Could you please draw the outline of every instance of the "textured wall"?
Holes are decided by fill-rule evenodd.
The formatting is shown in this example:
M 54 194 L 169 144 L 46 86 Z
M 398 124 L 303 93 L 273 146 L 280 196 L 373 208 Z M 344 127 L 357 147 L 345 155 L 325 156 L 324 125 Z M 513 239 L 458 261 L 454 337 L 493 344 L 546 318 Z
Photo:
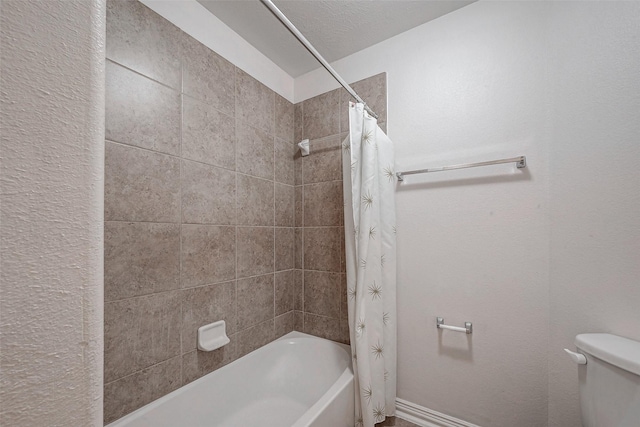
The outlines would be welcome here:
M 294 184 L 293 105 L 141 4 L 134 1 L 108 1 L 107 8 L 105 233 L 105 422 L 109 422 L 189 382 L 216 369 L 294 329 Z M 211 353 L 197 351 L 197 328 L 224 318 L 231 343 Z
M 0 172 L 0 254 L 0 426 L 100 426 L 102 422 L 102 250 L 104 131 L 104 3 L 97 1 L 3 1 L 0 5 L 2 162 Z
M 348 103 L 351 97 L 345 90 L 337 89 L 304 101 L 295 105 L 295 142 L 310 139 L 310 155 L 302 158 L 297 151 L 295 162 L 295 225 L 296 249 L 295 328 L 300 331 L 345 343 L 349 341 L 344 245 L 344 209 L 342 179 L 342 142 L 348 134 Z M 381 128 L 386 129 L 386 75 L 382 73 L 356 82 L 352 86 L 378 115 Z
M 638 291 L 639 216 L 638 127 L 639 96 L 637 2 L 478 2 L 332 64 L 348 81 L 379 72 L 388 72 L 390 135 L 398 148 L 396 160 L 400 169 L 526 154 L 530 165 L 523 175 L 507 166 L 408 178 L 397 194 L 398 211 L 399 397 L 486 426 L 579 426 L 577 370 L 561 349 L 572 346 L 576 333 L 606 331 L 638 339 L 640 295 Z M 336 86 L 321 71 L 296 78 L 296 93 L 314 95 Z M 445 316 L 447 323 L 475 322 L 473 337 L 435 332 L 435 315 Z
M 553 4 L 548 36 L 554 42 L 549 61 L 552 72 L 550 77 L 551 121 L 554 131 L 554 143 L 550 147 L 550 310 L 549 383 L 549 427 L 580 427 L 576 365 L 564 355 L 563 348 L 573 348 L 575 334 L 590 332 L 610 332 L 640 341 L 640 171 L 637 166 L 640 161 L 640 75 L 640 27 L 638 23 L 640 4 L 635 2 Z

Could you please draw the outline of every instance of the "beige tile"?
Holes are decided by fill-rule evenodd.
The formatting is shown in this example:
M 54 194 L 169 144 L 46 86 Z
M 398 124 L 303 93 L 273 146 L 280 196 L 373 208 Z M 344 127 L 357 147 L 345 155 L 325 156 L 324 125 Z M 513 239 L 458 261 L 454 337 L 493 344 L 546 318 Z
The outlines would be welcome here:
M 143 221 L 156 222 L 180 222 L 180 164 L 178 159 L 167 155 L 113 143 L 107 141 L 105 145 L 105 193 L 104 197 L 105 211 L 105 220 Z
M 181 192 L 182 218 L 183 223 L 225 225 L 235 224 L 236 216 L 236 176 L 235 172 L 195 162 L 182 160 Z
M 313 335 L 323 338 L 335 341 L 340 341 L 341 335 L 339 319 L 316 315 L 315 314 L 305 313 L 304 316 L 304 332 Z
M 274 338 L 279 338 L 285 335 L 294 330 L 295 322 L 295 318 L 293 310 L 276 317 L 274 323 L 275 334 Z
M 266 133 L 272 136 L 274 135 L 274 111 L 275 93 L 266 86 L 248 74 L 236 67 L 236 117 L 240 120 L 262 130 Z
M 294 158 L 297 151 L 297 147 L 289 142 L 276 138 L 275 141 L 275 181 L 290 185 L 294 185 Z
M 294 105 L 294 143 L 300 142 L 303 138 L 303 101 Z
M 342 221 L 344 206 L 342 191 L 342 181 L 327 182 L 305 185 L 304 188 L 304 224 L 306 227 L 313 226 L 338 226 L 342 225 Z
M 159 364 L 155 365 L 113 382 L 104 385 L 104 422 L 109 423 L 167 394 L 181 386 L 181 357 L 178 356 Z
M 268 275 L 257 276 L 244 279 L 237 280 L 237 308 L 238 330 L 242 330 L 274 317 L 274 274 L 266 274 Z
M 302 269 L 303 265 L 303 229 L 297 226 L 294 230 L 294 247 L 295 245 L 294 254 L 294 268 L 298 269 Z
M 235 119 L 222 113 L 205 103 L 183 95 L 182 157 L 188 159 L 197 161 L 229 169 L 235 169 Z
M 275 270 L 278 271 L 293 269 L 294 267 L 294 253 L 295 249 L 294 244 L 294 228 L 275 228 Z
M 287 270 L 275 274 L 275 315 L 277 316 L 290 311 L 294 309 L 294 298 L 295 276 L 295 270 Z
M 111 222 L 107 221 L 104 225 L 104 282 L 105 302 L 179 288 L 180 242 L 180 225 L 174 224 Z
M 341 272 L 341 236 L 339 227 L 323 227 L 321 228 L 305 228 L 303 237 L 304 255 L 304 266 L 305 270 L 317 270 L 337 272 Z
M 304 122 L 303 127 L 303 138 L 314 139 L 322 138 L 331 135 L 339 134 L 339 116 L 340 110 L 339 106 L 340 100 L 340 90 L 337 89 L 303 101 L 303 111 L 302 113 Z
M 386 77 L 386 73 L 381 73 L 351 84 L 352 87 L 356 92 L 378 116 L 377 123 L 385 123 L 387 120 L 387 100 Z M 349 101 L 355 101 L 346 90 L 341 90 L 340 115 L 340 124 L 342 132 L 349 130 L 349 122 L 348 109 Z
M 319 140 L 314 140 L 310 142 L 311 148 L 310 154 L 303 158 L 303 180 L 304 184 L 338 180 L 342 180 L 342 147 L 339 136 L 336 135 Z
M 244 330 L 236 334 L 237 338 L 238 357 L 241 357 L 267 344 L 275 339 L 274 326 L 274 318 L 271 319 Z
M 241 174 L 237 175 L 237 219 L 238 225 L 271 226 L 274 224 L 274 182 Z
M 238 120 L 236 130 L 236 144 L 237 148 L 236 165 L 237 171 L 246 174 L 271 180 L 274 180 L 274 140 L 273 136 L 267 133 L 262 129 L 255 128 L 246 123 Z
M 265 274 L 274 272 L 274 229 L 271 227 L 238 227 L 237 234 L 237 273 L 239 278 Z
M 105 320 L 104 335 L 104 382 L 110 382 L 180 354 L 180 305 L 179 290 L 155 294 L 106 303 L 104 316 Z
M 295 201 L 295 190 L 293 186 L 276 183 L 275 186 L 275 225 L 277 226 L 294 227 Z
M 234 361 L 237 357 L 235 336 L 230 336 L 230 342 L 225 346 L 210 352 L 195 350 L 182 355 L 182 373 L 183 379 L 182 384 L 185 385 Z
M 295 187 L 294 194 L 295 199 L 294 222 L 295 227 L 301 227 L 304 225 L 303 220 L 303 186 L 300 185 Z
M 236 265 L 235 260 L 236 250 L 235 227 L 196 225 L 182 225 L 181 280 L 181 287 L 185 288 L 226 281 L 234 279 Z
M 183 45 L 183 92 L 193 97 L 204 101 L 225 114 L 233 116 L 235 112 L 235 66 L 191 37 L 185 35 Z
M 301 311 L 294 311 L 294 330 L 300 332 L 304 332 L 304 313 Z
M 311 313 L 334 318 L 340 318 L 340 284 L 341 274 L 315 271 L 304 271 L 304 312 Z
M 294 132 L 294 105 L 278 94 L 275 94 L 275 136 L 289 143 L 293 142 Z
M 181 119 L 180 102 L 180 93 L 111 62 L 107 60 L 106 65 L 105 111 L 105 138 L 109 140 L 174 155 L 178 155 L 180 151 L 180 123 Z
M 177 90 L 181 90 L 181 53 L 180 44 L 184 33 L 168 21 L 137 1 L 122 1 L 108 0 L 106 10 L 106 58 L 110 59 L 153 79 L 165 84 Z
M 299 311 L 303 311 L 304 291 L 303 270 L 297 269 L 294 272 L 294 276 L 293 301 L 294 305 L 293 309 Z
M 340 321 L 340 334 L 337 340 L 339 342 L 346 344 L 350 344 L 350 336 L 349 323 L 348 318 L 341 318 Z
M 224 320 L 226 324 L 226 332 L 228 336 L 236 333 L 236 285 L 234 281 L 182 290 L 181 292 L 182 328 L 182 353 L 197 349 L 197 331 L 199 327 L 221 320 Z

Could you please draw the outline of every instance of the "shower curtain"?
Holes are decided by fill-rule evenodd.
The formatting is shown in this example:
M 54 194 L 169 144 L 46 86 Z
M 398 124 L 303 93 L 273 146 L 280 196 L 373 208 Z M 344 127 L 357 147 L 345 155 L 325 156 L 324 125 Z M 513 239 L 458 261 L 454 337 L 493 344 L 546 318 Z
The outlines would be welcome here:
M 394 149 L 391 141 L 377 125 L 377 121 L 366 112 L 363 104 L 350 103 L 349 108 L 350 133 L 343 143 L 343 172 L 345 215 L 345 237 L 349 325 L 356 391 L 355 395 L 356 427 L 372 427 L 395 413 L 396 383 L 396 254 Z

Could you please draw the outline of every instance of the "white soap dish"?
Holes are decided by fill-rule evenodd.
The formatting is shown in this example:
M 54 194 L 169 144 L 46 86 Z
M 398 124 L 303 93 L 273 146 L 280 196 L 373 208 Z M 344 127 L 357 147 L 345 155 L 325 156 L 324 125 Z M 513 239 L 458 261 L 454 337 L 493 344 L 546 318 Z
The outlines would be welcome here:
M 226 325 L 224 320 L 221 320 L 198 328 L 198 349 L 202 351 L 212 351 L 221 347 L 229 343 L 230 340 L 226 334 Z

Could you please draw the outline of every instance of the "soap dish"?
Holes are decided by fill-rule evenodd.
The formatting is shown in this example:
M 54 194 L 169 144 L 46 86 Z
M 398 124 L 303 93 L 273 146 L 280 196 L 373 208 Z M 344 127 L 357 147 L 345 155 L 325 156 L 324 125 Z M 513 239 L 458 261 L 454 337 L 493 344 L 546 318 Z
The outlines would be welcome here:
M 229 343 L 230 340 L 226 334 L 226 325 L 224 320 L 221 320 L 198 328 L 198 349 L 202 351 L 212 351 L 221 347 Z

